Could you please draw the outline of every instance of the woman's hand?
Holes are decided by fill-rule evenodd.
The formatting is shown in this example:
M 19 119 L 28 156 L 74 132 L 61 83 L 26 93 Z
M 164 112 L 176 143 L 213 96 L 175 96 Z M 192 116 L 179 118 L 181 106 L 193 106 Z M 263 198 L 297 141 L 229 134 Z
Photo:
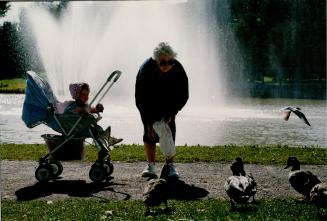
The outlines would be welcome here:
M 104 109 L 103 105 L 99 103 L 99 104 L 96 105 L 95 108 L 98 112 L 103 112 L 104 110 Z
M 168 116 L 164 116 L 166 117 L 164 118 L 166 123 L 168 124 L 169 123 L 173 121 L 174 120 L 174 116 L 172 115 L 166 115 Z

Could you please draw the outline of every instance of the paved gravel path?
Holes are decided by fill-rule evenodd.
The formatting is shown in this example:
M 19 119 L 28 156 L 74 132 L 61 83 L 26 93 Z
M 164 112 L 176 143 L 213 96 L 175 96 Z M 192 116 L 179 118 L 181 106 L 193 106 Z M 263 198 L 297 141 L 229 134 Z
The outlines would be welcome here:
M 129 163 L 114 162 L 114 168 L 113 179 L 102 185 L 94 185 L 89 178 L 88 175 L 91 163 L 73 162 L 62 162 L 64 170 L 62 174 L 62 178 L 42 185 L 37 182 L 34 176 L 34 172 L 39 163 L 32 161 L 13 161 L 1 160 L 1 199 L 7 199 L 30 200 L 35 199 L 56 200 L 65 199 L 71 197 L 87 197 L 111 199 L 125 200 L 130 199 L 141 199 L 144 188 L 148 179 L 140 177 L 140 173 L 145 166 L 145 162 Z M 172 184 L 172 188 L 175 189 L 175 198 L 184 199 L 209 198 L 227 198 L 223 188 L 224 182 L 231 173 L 228 164 L 212 163 L 192 163 L 188 164 L 180 163 L 175 164 L 181 176 L 180 181 Z M 245 169 L 247 173 L 252 173 L 258 185 L 258 191 L 256 197 L 257 199 L 268 198 L 301 197 L 290 186 L 288 182 L 288 170 L 284 170 L 282 166 L 271 166 L 246 164 Z M 327 181 L 327 166 L 316 166 L 304 165 L 301 169 L 308 169 L 320 177 L 322 181 Z M 159 173 L 163 164 L 157 163 L 157 172 Z

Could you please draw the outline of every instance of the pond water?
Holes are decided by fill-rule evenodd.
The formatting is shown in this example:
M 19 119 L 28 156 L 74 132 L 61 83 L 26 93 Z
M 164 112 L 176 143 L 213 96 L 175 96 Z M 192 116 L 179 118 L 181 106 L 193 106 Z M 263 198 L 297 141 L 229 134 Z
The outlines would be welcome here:
M 326 100 L 307 100 L 285 99 L 248 99 L 231 100 L 223 105 L 207 107 L 188 104 L 185 107 L 178 115 L 176 120 L 177 126 L 176 145 L 206 145 L 210 146 L 226 144 L 255 144 L 259 145 L 278 144 L 295 146 L 312 145 L 323 147 L 327 147 L 327 104 Z M 42 134 L 49 133 L 55 133 L 52 129 L 44 125 L 40 125 L 31 129 L 27 128 L 21 119 L 22 107 L 24 99 L 24 95 L 0 94 L 0 135 L 1 143 L 43 143 Z M 143 129 L 137 108 L 135 106 L 133 101 L 114 101 L 111 103 L 104 103 L 105 109 L 102 120 L 98 123 L 104 127 L 111 125 L 113 136 L 124 138 L 123 144 L 142 144 L 142 139 Z M 306 115 L 312 127 L 306 126 L 296 115 L 291 115 L 289 121 L 284 121 L 282 114 L 279 109 L 287 105 L 299 106 Z

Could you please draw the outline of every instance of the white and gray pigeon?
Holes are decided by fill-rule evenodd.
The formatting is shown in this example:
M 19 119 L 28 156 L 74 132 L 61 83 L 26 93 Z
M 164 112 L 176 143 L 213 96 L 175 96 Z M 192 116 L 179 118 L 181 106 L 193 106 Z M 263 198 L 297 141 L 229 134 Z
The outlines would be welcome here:
M 257 185 L 252 175 L 253 174 L 246 174 L 244 170 L 244 165 L 242 159 L 239 157 L 237 157 L 230 167 L 233 174 L 232 176 L 228 177 L 224 185 L 225 192 L 226 192 L 230 199 L 231 207 L 233 209 L 235 208 L 235 204 L 238 203 L 244 204 L 247 203 L 252 196 L 252 202 L 254 202 L 254 195 L 256 194 L 257 190 Z
M 161 178 L 157 178 L 159 179 L 151 179 L 148 183 L 143 193 L 143 201 L 146 205 L 147 206 L 146 215 L 150 215 L 151 214 L 150 207 L 158 206 L 162 203 L 166 204 L 165 205 L 165 212 L 168 212 L 169 210 L 167 203 L 168 197 L 168 185 L 166 180 Z
M 287 121 L 288 121 L 289 118 L 291 113 L 293 112 L 296 115 L 306 124 L 309 126 L 311 126 L 311 125 L 304 114 L 299 107 L 292 106 L 288 106 L 283 108 L 279 110 L 283 112 L 284 112 L 284 120 Z
M 310 201 L 315 204 L 318 210 L 317 212 L 319 216 L 320 212 L 320 209 L 323 208 L 327 208 L 327 182 L 323 182 L 325 183 L 320 183 L 316 185 L 311 189 L 310 196 Z

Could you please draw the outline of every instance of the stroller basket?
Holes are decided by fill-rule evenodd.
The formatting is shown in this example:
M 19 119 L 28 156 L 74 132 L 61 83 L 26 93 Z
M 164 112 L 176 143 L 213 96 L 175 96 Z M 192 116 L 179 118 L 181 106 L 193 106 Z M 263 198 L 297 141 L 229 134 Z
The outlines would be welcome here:
M 73 138 L 67 142 L 59 149 L 52 154 L 52 155 L 55 160 L 67 161 L 74 160 L 80 160 L 84 159 L 85 155 L 85 144 L 84 142 L 85 138 Z M 40 136 L 44 139 L 49 151 L 50 152 L 60 144 L 64 142 L 65 138 L 63 136 L 51 134 L 44 134 Z

